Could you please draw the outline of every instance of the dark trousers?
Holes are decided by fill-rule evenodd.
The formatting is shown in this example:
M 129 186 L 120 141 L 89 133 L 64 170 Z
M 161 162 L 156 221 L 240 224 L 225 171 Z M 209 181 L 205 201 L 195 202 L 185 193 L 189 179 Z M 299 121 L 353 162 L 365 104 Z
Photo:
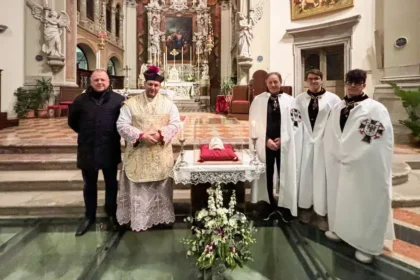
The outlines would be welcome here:
M 268 196 L 272 207 L 277 208 L 277 203 L 275 199 L 273 194 L 274 164 L 276 164 L 277 170 L 278 179 L 279 179 L 280 173 L 280 152 L 279 150 L 275 151 L 269 150 L 271 149 L 266 148 L 266 168 L 267 188 Z
M 95 169 L 83 169 L 82 174 L 84 182 L 84 190 L 83 190 L 85 205 L 85 217 L 89 219 L 96 219 L 97 199 L 97 186 L 98 176 L 99 170 Z M 102 169 L 103 174 L 105 182 L 105 210 L 108 216 L 115 216 L 117 207 L 117 193 L 118 189 L 117 174 L 118 167 L 116 165 L 115 167 Z

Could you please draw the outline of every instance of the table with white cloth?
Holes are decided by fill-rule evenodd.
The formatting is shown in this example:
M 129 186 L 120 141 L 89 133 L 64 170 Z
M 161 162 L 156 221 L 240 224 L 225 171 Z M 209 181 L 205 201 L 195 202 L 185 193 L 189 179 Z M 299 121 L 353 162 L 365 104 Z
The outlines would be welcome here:
M 195 95 L 196 87 L 196 83 L 190 82 L 165 82 L 161 85 L 163 89 L 168 90 L 175 92 L 175 94 L 173 99 L 176 100 L 191 100 Z
M 208 198 L 207 189 L 213 185 L 221 183 L 224 190 L 224 195 L 226 195 L 225 203 L 228 203 L 233 190 L 236 190 L 236 198 L 239 210 L 245 211 L 245 189 L 248 188 L 253 180 L 258 179 L 261 174 L 265 172 L 265 164 L 259 162 L 255 165 L 250 164 L 252 156 L 248 149 L 237 153 L 239 159 L 237 164 L 230 162 L 226 164 L 212 164 L 208 162 L 201 164 L 197 162 L 196 157 L 197 150 L 186 150 L 184 153 L 184 159 L 189 165 L 180 168 L 178 165 L 182 157 L 180 155 L 177 159 L 172 174 L 175 184 L 191 185 L 191 206 L 192 214 L 201 209 L 207 207 L 207 202 Z

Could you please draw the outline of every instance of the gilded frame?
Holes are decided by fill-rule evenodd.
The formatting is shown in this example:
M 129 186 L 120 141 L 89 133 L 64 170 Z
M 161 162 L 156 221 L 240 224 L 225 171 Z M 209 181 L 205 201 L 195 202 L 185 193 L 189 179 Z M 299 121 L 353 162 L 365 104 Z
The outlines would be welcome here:
M 311 17 L 335 11 L 349 8 L 354 7 L 354 0 L 290 0 L 290 4 L 291 20 L 298 20 L 304 18 Z M 306 9 L 302 12 L 302 5 L 307 4 Z

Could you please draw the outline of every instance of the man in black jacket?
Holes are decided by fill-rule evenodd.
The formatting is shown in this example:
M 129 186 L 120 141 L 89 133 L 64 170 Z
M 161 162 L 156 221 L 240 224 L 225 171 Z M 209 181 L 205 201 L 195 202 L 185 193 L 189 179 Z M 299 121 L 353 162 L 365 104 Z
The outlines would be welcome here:
M 117 167 L 121 160 L 121 151 L 120 136 L 116 128 L 116 123 L 124 97 L 112 91 L 109 87 L 109 78 L 107 74 L 104 70 L 95 70 L 91 76 L 91 86 L 85 92 L 78 96 L 70 107 L 68 119 L 68 124 L 78 135 L 77 167 L 82 170 L 84 184 L 85 218 L 77 229 L 76 236 L 80 236 L 87 232 L 90 226 L 95 223 L 97 204 L 97 190 L 98 172 L 101 168 L 104 178 L 106 187 L 105 206 L 105 210 L 109 218 L 109 223 L 112 229 L 117 229 L 118 225 L 116 218 L 116 203 L 118 186 L 117 179 Z

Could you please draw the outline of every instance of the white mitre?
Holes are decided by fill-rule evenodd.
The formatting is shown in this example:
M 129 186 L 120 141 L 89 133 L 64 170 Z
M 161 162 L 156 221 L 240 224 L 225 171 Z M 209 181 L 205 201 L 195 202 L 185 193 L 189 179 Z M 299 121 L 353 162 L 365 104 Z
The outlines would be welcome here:
M 224 146 L 222 141 L 221 139 L 217 137 L 213 137 L 210 142 L 209 145 L 209 149 L 212 150 L 218 149 L 220 150 L 224 150 Z

